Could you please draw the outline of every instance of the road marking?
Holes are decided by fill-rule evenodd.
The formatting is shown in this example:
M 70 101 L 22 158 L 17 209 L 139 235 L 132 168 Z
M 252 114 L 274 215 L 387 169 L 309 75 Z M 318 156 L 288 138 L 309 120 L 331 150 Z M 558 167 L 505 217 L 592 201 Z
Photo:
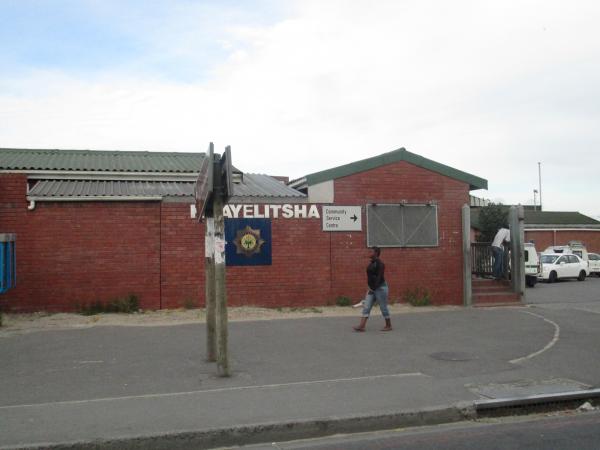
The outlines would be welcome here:
M 202 390 L 168 393 L 137 395 L 80 400 L 62 401 L 41 403 L 14 405 L 0 406 L 0 410 L 12 409 L 43 406 L 70 405 L 105 402 L 111 401 L 141 399 L 173 397 L 200 394 L 224 392 L 231 392 L 255 389 L 270 389 L 282 387 L 288 387 L 314 385 L 320 384 L 375 380 L 379 379 L 392 378 L 425 377 L 431 377 L 419 372 L 405 373 L 346 378 L 296 382 L 262 385 L 243 386 Z
M 554 326 L 555 330 L 554 335 L 552 339 L 545 347 L 540 350 L 523 357 L 518 358 L 508 361 L 513 364 L 517 364 L 531 359 L 539 355 L 553 347 L 559 339 L 560 335 L 560 329 L 559 325 L 555 322 L 541 315 L 537 314 L 527 311 L 521 311 L 522 313 L 529 314 L 536 317 L 540 318 Z

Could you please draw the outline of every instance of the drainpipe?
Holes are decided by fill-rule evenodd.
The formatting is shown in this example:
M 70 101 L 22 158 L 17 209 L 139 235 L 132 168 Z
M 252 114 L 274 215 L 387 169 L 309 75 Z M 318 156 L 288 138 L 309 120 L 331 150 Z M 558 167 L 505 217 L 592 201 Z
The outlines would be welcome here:
M 35 200 L 30 200 L 29 204 L 27 208 L 30 212 L 31 211 L 35 209 Z

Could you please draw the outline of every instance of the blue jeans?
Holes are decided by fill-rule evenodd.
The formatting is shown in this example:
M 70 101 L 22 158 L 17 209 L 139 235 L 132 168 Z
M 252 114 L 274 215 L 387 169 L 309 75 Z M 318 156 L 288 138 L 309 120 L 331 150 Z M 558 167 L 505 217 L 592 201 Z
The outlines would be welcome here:
M 376 300 L 378 303 L 382 314 L 385 319 L 390 319 L 388 307 L 388 287 L 386 283 L 385 283 L 375 290 L 369 292 L 365 299 L 365 304 L 362 311 L 362 317 L 369 317 L 372 308 Z
M 504 269 L 503 265 L 504 259 L 504 250 L 498 247 L 492 246 L 493 260 L 493 274 L 494 278 L 498 279 L 503 278 Z

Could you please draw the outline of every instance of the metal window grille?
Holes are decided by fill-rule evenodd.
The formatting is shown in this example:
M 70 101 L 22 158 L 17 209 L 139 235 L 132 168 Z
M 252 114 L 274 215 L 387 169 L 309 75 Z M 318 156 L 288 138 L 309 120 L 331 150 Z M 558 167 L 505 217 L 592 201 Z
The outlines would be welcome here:
M 438 234 L 437 205 L 421 204 L 373 204 L 367 206 L 367 246 L 392 247 L 438 247 Z

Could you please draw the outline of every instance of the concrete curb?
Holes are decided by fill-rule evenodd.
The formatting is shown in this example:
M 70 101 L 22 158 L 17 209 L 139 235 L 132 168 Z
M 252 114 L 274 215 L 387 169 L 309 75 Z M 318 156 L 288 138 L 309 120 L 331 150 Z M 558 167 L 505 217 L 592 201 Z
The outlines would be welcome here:
M 315 438 L 340 434 L 346 434 L 420 426 L 444 424 L 476 419 L 488 412 L 508 408 L 525 408 L 529 406 L 543 404 L 559 404 L 600 398 L 600 389 L 587 390 L 553 394 L 548 394 L 519 398 L 483 400 L 467 402 L 461 402 L 451 406 L 435 406 L 413 411 L 391 411 L 373 414 L 352 415 L 283 422 L 275 422 L 193 431 L 184 431 L 141 436 L 131 436 L 108 440 L 81 441 L 64 443 L 43 443 L 12 447 L 0 447 L 0 449 L 51 449 L 55 450 L 72 449 L 176 449 L 186 449 L 190 448 L 207 449 L 222 447 Z
M 216 429 L 178 432 L 143 436 L 134 436 L 108 440 L 83 441 L 64 443 L 47 443 L 5 448 L 20 449 L 52 449 L 56 450 L 69 449 L 185 449 L 193 448 L 206 449 L 239 445 L 322 437 L 337 434 L 355 433 L 415 426 L 433 425 L 463 421 L 475 418 L 476 412 L 471 402 L 452 406 L 433 407 L 415 411 L 403 411 L 389 412 L 367 415 L 356 415 L 284 422 L 256 424 Z

